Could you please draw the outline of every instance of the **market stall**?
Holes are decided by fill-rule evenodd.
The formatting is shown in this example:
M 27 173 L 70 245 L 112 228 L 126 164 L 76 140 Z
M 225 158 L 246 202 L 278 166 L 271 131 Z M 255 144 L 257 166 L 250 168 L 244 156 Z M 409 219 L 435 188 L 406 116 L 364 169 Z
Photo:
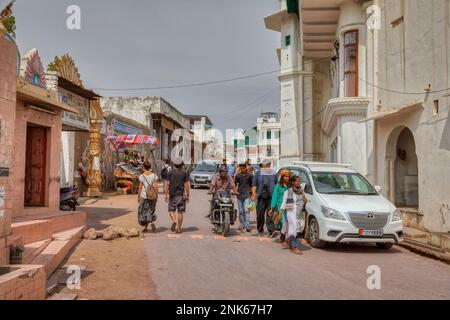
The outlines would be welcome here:
M 159 146 L 159 139 L 146 135 L 121 135 L 117 136 L 111 136 L 106 139 L 117 152 L 117 162 L 114 169 L 115 187 L 116 190 L 127 190 L 127 193 L 131 193 L 135 194 L 138 192 L 139 182 L 139 175 L 143 173 L 143 166 L 144 160 L 137 151 L 133 149 L 133 146 L 140 145 L 148 145 L 152 146 L 152 159 L 148 159 L 154 164 L 153 149 Z M 118 153 L 122 151 L 124 156 L 121 158 Z

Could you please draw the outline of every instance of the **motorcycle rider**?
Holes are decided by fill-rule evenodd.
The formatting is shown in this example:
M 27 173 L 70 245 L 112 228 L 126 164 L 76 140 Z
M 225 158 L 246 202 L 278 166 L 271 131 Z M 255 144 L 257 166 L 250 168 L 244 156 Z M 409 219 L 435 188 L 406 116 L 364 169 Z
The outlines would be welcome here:
M 224 165 L 219 166 L 219 174 L 214 176 L 212 180 L 208 194 L 212 195 L 210 211 L 206 218 L 210 218 L 215 207 L 217 195 L 218 192 L 230 192 L 235 195 L 239 195 L 238 194 L 234 181 L 234 180 L 228 173 L 228 168 Z

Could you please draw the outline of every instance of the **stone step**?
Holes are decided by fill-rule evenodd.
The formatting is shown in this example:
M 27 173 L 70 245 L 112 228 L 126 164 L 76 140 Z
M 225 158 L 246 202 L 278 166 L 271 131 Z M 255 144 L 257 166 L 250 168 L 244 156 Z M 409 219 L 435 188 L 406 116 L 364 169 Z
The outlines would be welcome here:
M 23 245 L 37 242 L 52 238 L 53 233 L 52 222 L 48 220 L 40 220 L 38 219 L 36 220 L 20 221 L 12 223 L 11 227 L 11 231 L 13 236 L 21 236 Z
M 50 239 L 46 239 L 44 240 L 27 244 L 24 247 L 25 250 L 22 254 L 22 263 L 20 264 L 31 264 L 34 259 L 40 254 L 41 254 L 44 249 L 50 244 L 52 240 Z
M 30 216 L 19 217 L 14 219 L 13 223 L 30 222 L 38 220 L 46 221 L 50 221 L 52 226 L 52 233 L 56 233 L 62 231 L 71 229 L 85 225 L 86 219 L 87 216 L 85 212 L 77 211 L 72 212 L 62 211 L 57 212 L 49 213 Z
M 53 239 L 48 245 L 36 258 L 32 260 L 32 264 L 39 265 L 43 265 L 45 269 L 47 278 L 55 271 L 73 247 L 81 240 L 85 227 L 81 226 L 68 230 L 60 232 L 54 234 Z
M 414 239 L 427 239 L 428 235 L 428 233 L 417 229 L 415 228 L 408 227 L 404 227 L 403 229 L 405 238 Z
M 412 251 L 416 253 L 440 260 L 449 264 L 450 264 L 450 252 L 447 251 L 441 248 L 436 247 L 428 244 L 421 239 L 417 240 L 410 239 L 406 239 L 399 244 L 399 245 Z
M 450 234 L 448 233 L 429 233 L 428 236 L 428 243 L 429 243 L 434 246 L 437 246 L 444 249 L 449 250 L 450 250 Z
M 445 253 L 447 251 L 446 250 L 436 246 L 432 245 L 428 243 L 427 239 L 424 239 L 421 238 L 417 239 L 406 239 L 400 244 L 403 244 L 409 246 L 413 246 L 426 250 L 431 250 L 435 252 L 441 253 Z

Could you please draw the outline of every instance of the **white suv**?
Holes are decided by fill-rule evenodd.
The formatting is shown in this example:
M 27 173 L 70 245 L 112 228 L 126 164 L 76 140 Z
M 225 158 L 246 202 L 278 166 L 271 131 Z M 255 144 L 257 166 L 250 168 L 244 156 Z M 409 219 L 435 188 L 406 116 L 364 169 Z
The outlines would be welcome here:
M 293 162 L 291 166 L 284 166 L 279 170 L 288 169 L 295 175 L 300 175 L 305 189 L 306 196 L 310 202 L 306 205 L 307 213 L 307 227 L 305 236 L 310 245 L 316 248 L 324 247 L 328 243 L 344 243 L 357 242 L 364 243 L 368 242 L 377 244 L 379 248 L 390 249 L 394 244 L 403 241 L 403 227 L 400 210 L 380 194 L 382 188 L 372 186 L 362 175 L 351 169 L 351 165 L 309 162 Z

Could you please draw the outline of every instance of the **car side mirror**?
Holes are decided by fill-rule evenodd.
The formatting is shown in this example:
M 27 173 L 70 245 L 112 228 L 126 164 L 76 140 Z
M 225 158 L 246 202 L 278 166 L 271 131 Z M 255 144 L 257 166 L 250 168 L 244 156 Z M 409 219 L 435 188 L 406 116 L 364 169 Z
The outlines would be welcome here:
M 313 194 L 312 187 L 310 184 L 306 184 L 305 187 L 305 191 L 306 193 L 311 195 Z
M 376 192 L 380 194 L 382 192 L 383 188 L 380 186 L 375 186 L 375 190 L 378 191 Z

